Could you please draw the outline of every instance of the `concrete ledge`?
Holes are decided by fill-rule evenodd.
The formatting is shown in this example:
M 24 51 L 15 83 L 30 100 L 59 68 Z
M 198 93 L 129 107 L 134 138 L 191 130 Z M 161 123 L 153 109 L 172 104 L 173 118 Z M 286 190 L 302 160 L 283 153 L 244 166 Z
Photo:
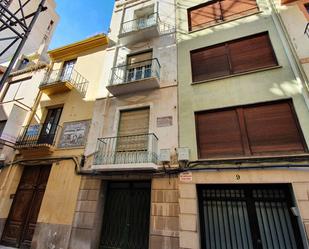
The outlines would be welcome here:
M 159 166 L 153 163 L 135 163 L 137 164 L 131 163 L 133 164 L 115 164 L 97 165 L 92 165 L 92 169 L 94 170 L 101 171 L 123 171 L 123 170 L 127 171 L 141 170 L 157 170 Z

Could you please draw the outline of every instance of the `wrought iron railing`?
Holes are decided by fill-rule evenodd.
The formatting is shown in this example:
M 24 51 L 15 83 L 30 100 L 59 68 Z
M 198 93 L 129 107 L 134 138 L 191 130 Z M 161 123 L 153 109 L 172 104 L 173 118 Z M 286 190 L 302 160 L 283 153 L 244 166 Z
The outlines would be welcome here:
M 305 33 L 308 37 L 309 39 L 309 24 L 308 22 L 305 28 L 304 35 Z
M 154 77 L 160 79 L 160 69 L 161 67 L 159 62 L 157 58 L 152 59 L 143 61 L 116 67 L 112 68 L 111 78 L 110 81 L 110 85 L 117 85 L 125 83 L 128 83 L 136 81 Z
M 30 125 L 22 127 L 21 133 L 17 139 L 16 144 L 16 146 L 30 146 L 47 144 L 48 145 L 55 145 L 55 141 L 57 137 L 57 136 L 61 130 L 61 126 L 49 123 L 42 123 L 44 124 L 40 124 Z
M 157 163 L 158 158 L 157 153 L 157 147 L 158 139 L 155 134 L 151 133 L 152 134 L 146 134 L 127 136 L 110 137 L 104 138 L 99 138 L 97 144 L 97 149 L 94 158 L 94 165 L 119 164 L 149 163 Z
M 128 21 L 122 23 L 121 32 L 120 32 L 122 35 L 130 32 L 142 30 L 153 26 L 159 25 L 160 20 L 159 17 L 158 13 L 152 13 L 152 14 L 145 16 L 141 17 Z
M 89 82 L 86 78 L 81 75 L 80 73 L 73 69 L 69 69 L 63 70 L 64 69 L 59 69 L 57 70 L 53 70 L 47 73 L 44 78 L 40 85 L 40 87 L 50 85 L 56 84 L 59 82 L 67 82 L 71 83 L 84 97 L 86 94 Z

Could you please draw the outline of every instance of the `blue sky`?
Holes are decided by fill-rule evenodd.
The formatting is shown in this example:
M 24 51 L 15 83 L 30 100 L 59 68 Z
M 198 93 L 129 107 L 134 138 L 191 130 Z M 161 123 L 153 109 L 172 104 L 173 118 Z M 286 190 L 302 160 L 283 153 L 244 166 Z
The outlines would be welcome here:
M 50 49 L 52 49 L 78 41 L 98 33 L 106 33 L 109 27 L 110 19 L 112 12 L 113 5 L 115 0 L 56 0 L 57 6 L 56 10 L 60 17 L 60 21 L 57 26 L 55 31 L 50 45 Z

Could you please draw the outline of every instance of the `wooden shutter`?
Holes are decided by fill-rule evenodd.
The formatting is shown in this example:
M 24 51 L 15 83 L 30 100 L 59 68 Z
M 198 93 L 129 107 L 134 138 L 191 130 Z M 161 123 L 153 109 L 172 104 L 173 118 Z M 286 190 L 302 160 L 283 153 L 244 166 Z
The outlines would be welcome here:
M 188 10 L 189 28 L 190 31 L 192 31 L 205 27 L 215 24 L 220 17 L 220 10 L 218 2 L 214 1 L 210 2 L 212 3 L 209 3 L 197 6 Z
M 255 0 L 222 0 L 224 1 L 220 1 L 222 12 L 223 20 L 229 20 L 237 18 L 246 15 L 257 12 L 258 8 L 257 4 Z
M 243 155 L 244 152 L 242 143 L 241 134 L 239 123 L 236 110 L 230 109 L 232 110 L 225 110 L 217 112 L 213 112 L 197 113 L 196 116 L 197 136 L 199 152 L 199 157 L 202 158 L 225 157 L 228 156 L 238 156 Z
M 143 150 L 147 150 L 148 146 L 149 121 L 149 108 L 145 108 L 147 109 L 142 109 L 126 111 L 121 112 L 120 117 L 119 127 L 118 134 L 119 137 L 117 143 L 117 151 L 130 151 Z
M 228 57 L 226 49 L 225 44 L 220 45 L 194 51 L 191 52 L 192 77 L 193 82 L 205 80 L 222 76 L 229 75 L 230 73 L 230 69 Z
M 268 104 L 267 105 L 244 108 L 244 114 L 251 152 L 253 155 L 279 153 L 289 153 L 306 152 L 302 141 L 302 136 L 299 130 L 291 107 L 291 103 L 287 102 L 280 102 L 282 103 Z
M 271 45 L 269 37 L 267 33 L 257 35 L 253 36 L 244 38 L 244 39 L 233 41 L 228 44 L 230 52 L 230 58 L 232 66 L 233 73 L 238 73 L 269 67 L 278 65 L 274 52 Z

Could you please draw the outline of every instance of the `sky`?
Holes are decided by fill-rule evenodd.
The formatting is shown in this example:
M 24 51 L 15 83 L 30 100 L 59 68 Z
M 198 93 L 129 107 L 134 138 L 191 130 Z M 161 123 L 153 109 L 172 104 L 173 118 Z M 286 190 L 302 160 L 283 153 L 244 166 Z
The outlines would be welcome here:
M 112 11 L 113 5 L 115 0 L 56 0 L 57 6 L 56 10 L 59 16 L 60 16 L 60 20 L 57 26 L 50 44 L 49 49 L 57 48 L 86 38 L 99 33 L 107 33 L 109 27 Z

